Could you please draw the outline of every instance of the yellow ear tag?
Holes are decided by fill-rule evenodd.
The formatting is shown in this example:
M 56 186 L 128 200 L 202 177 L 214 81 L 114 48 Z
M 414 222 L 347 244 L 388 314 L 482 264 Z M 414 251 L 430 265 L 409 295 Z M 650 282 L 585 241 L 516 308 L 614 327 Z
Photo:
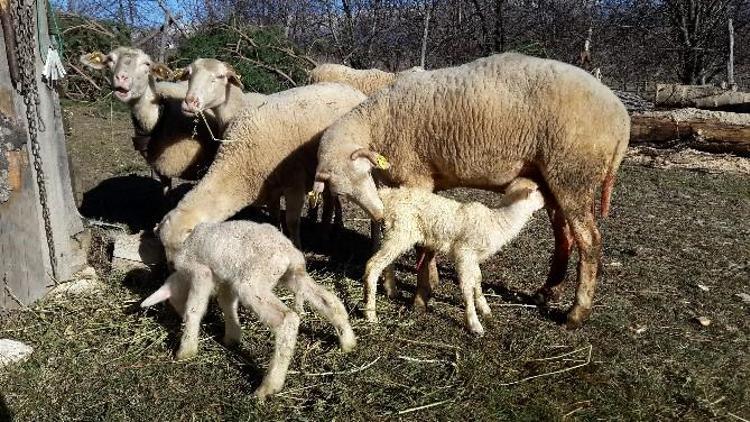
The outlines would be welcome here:
M 390 165 L 386 158 L 382 155 L 381 154 L 377 154 L 376 160 L 377 164 L 377 168 L 384 170 L 385 170 L 389 169 Z
M 98 55 L 92 55 L 91 57 L 90 55 L 90 60 L 95 63 L 100 63 L 102 61 L 100 56 Z
M 320 199 L 320 193 L 314 191 L 310 191 L 307 195 L 308 199 L 308 207 L 313 208 L 317 206 Z

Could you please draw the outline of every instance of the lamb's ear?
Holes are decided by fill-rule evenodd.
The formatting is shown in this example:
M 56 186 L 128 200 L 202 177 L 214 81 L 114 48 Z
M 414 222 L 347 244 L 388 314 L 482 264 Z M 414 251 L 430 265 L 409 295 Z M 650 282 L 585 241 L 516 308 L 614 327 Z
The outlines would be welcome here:
M 172 289 L 171 282 L 167 281 L 155 292 L 147 298 L 140 304 L 141 308 L 147 308 L 164 301 L 169 299 L 172 295 Z
M 109 61 L 109 57 L 100 51 L 96 51 L 91 53 L 80 55 L 80 62 L 86 66 L 95 69 L 99 70 L 104 69 L 107 65 Z
M 244 86 L 242 82 L 241 81 L 241 75 L 231 66 L 232 65 L 226 64 L 227 70 L 227 75 L 228 81 L 238 87 L 242 90 L 244 90 Z
M 372 166 L 383 170 L 387 170 L 390 166 L 390 165 L 386 158 L 382 155 L 366 148 L 360 148 L 351 153 L 351 159 L 356 160 L 361 158 L 365 158 L 370 161 Z
M 152 63 L 150 67 L 150 74 L 154 76 L 156 79 L 163 80 L 167 80 L 171 77 L 172 72 L 170 68 L 164 64 L 160 63 Z

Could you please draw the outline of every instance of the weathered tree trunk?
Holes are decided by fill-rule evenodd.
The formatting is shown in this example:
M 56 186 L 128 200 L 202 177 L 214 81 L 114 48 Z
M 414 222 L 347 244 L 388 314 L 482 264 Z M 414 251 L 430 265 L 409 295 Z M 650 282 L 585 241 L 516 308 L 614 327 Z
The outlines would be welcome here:
M 695 109 L 681 109 L 677 110 L 635 113 L 631 118 L 631 142 L 650 142 L 657 143 L 681 140 L 698 149 L 715 152 L 728 152 L 745 156 L 750 156 L 750 115 L 715 111 L 710 111 Z
M 657 84 L 653 103 L 657 106 L 668 107 L 689 107 L 694 106 L 696 100 L 702 98 L 708 97 L 723 93 L 725 90 L 719 87 L 710 85 L 691 85 L 669 84 Z
M 734 33 L 733 22 L 731 18 L 728 21 L 729 48 L 727 63 L 727 82 L 729 89 L 733 90 L 736 89 L 736 86 L 734 78 Z
M 696 99 L 694 102 L 695 107 L 703 109 L 741 113 L 750 113 L 750 93 L 732 91 L 728 91 L 717 95 Z

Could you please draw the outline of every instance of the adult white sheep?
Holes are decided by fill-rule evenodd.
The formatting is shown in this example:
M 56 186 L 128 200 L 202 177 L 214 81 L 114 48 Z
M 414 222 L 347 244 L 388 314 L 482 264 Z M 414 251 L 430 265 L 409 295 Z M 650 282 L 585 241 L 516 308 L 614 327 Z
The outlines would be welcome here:
M 170 259 L 195 226 L 202 222 L 221 222 L 246 206 L 256 204 L 273 204 L 281 194 L 285 198 L 287 227 L 296 246 L 300 246 L 299 222 L 306 195 L 312 186 L 317 162 L 317 152 L 321 133 L 338 118 L 367 98 L 362 93 L 346 85 L 326 83 L 296 88 L 269 97 L 264 106 L 256 109 L 246 109 L 235 118 L 224 133 L 225 141 L 209 171 L 203 178 L 162 221 L 159 227 L 160 238 Z M 231 83 L 226 74 L 215 83 L 225 86 Z
M 242 93 L 244 88 L 240 76 L 232 66 L 224 62 L 214 59 L 199 58 L 186 67 L 175 72 L 176 78 L 181 80 L 188 81 L 188 89 L 181 106 L 183 111 L 186 115 L 194 118 L 207 111 L 212 112 L 215 117 L 222 134 L 231 121 L 244 110 L 257 110 L 263 107 L 269 100 L 274 101 L 287 95 L 283 92 L 268 96 L 254 93 Z M 324 196 L 323 222 L 326 226 L 330 225 L 331 217 L 334 217 L 336 228 L 340 230 L 343 226 L 343 217 L 339 197 L 334 198 L 327 190 Z M 279 208 L 279 201 L 275 200 L 270 207 L 274 220 L 278 222 L 280 213 Z M 317 217 L 317 204 L 310 207 L 308 217 Z
M 195 122 L 182 114 L 180 105 L 187 90 L 187 85 L 164 82 L 157 83 L 155 79 L 166 79 L 169 75 L 169 69 L 162 64 L 153 62 L 149 56 L 140 49 L 119 46 L 107 54 L 96 52 L 83 55 L 80 59 L 83 64 L 94 69 L 103 69 L 108 68 L 112 71 L 111 83 L 115 98 L 130 106 L 135 134 L 133 140 L 134 146 L 144 157 L 150 166 L 158 175 L 166 191 L 171 185 L 171 179 L 175 177 L 190 180 L 197 180 L 205 173 L 216 154 L 218 143 L 214 142 L 204 125 L 200 125 L 194 137 Z M 208 119 L 215 133 L 217 129 L 211 115 Z
M 215 292 L 225 320 L 224 343 L 228 345 L 238 344 L 241 339 L 241 328 L 237 312 L 238 302 L 252 310 L 262 322 L 269 326 L 276 336 L 274 353 L 267 373 L 254 395 L 262 399 L 281 390 L 294 350 L 303 303 L 307 302 L 333 325 L 338 336 L 341 349 L 347 353 L 356 346 L 356 339 L 349 322 L 345 307 L 334 294 L 317 284 L 306 272 L 304 255 L 273 226 L 244 221 L 234 221 L 215 224 L 198 225 L 174 259 L 175 271 L 158 290 L 143 301 L 141 307 L 148 307 L 168 299 L 186 323 L 176 358 L 185 359 L 194 356 L 198 350 L 199 325 L 207 309 L 210 296 Z M 279 281 L 294 293 L 297 313 L 286 307 L 272 291 Z
M 375 69 L 358 70 L 344 65 L 334 64 L 320 64 L 310 71 L 310 83 L 333 82 L 337 82 L 349 85 L 361 91 L 366 95 L 370 96 L 382 89 L 391 85 L 402 76 L 425 71 L 422 67 L 416 66 L 398 73 L 393 73 Z
M 326 182 L 334 192 L 347 195 L 365 209 L 375 221 L 382 219 L 383 207 L 370 171 L 387 185 L 416 187 L 431 191 L 460 187 L 471 187 L 500 191 L 516 177 L 525 176 L 537 182 L 545 192 L 556 241 L 555 254 L 547 281 L 537 294 L 540 302 L 547 301 L 565 278 L 573 237 L 579 249 L 578 285 L 574 304 L 567 314 L 567 327 L 576 328 L 590 315 L 599 259 L 602 247 L 594 213 L 595 190 L 602 188 L 601 213 L 607 215 L 615 175 L 628 145 L 630 120 L 625 107 L 610 90 L 582 69 L 555 61 L 508 53 L 483 58 L 461 66 L 414 74 L 375 95 L 340 119 L 324 133 L 320 146 L 316 190 L 321 190 Z M 423 286 L 414 303 L 424 305 L 429 296 L 429 286 Z M 380 154 L 386 155 L 391 164 L 388 172 L 376 169 L 383 164 Z

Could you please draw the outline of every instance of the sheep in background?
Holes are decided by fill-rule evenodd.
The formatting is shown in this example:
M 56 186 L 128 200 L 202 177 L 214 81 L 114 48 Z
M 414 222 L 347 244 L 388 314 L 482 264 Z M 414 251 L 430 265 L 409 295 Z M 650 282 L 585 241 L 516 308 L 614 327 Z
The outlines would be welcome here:
M 207 170 L 214 158 L 218 147 L 203 124 L 197 126 L 197 133 L 193 136 L 196 126 L 192 120 L 182 114 L 180 104 L 187 91 L 187 85 L 164 82 L 157 83 L 155 79 L 166 79 L 169 75 L 169 69 L 162 64 L 153 62 L 149 56 L 140 49 L 125 47 L 119 47 L 106 54 L 96 52 L 83 55 L 80 59 L 83 64 L 94 69 L 109 68 L 112 72 L 111 84 L 115 97 L 130 107 L 135 133 L 133 138 L 134 148 L 140 152 L 158 176 L 166 192 L 171 186 L 173 177 L 189 180 L 198 180 Z M 212 115 L 208 115 L 208 121 L 212 130 L 217 131 Z
M 310 71 L 310 83 L 331 82 L 336 82 L 345 84 L 353 87 L 370 96 L 382 89 L 393 84 L 401 77 L 410 74 L 425 71 L 422 67 L 416 66 L 398 73 L 387 72 L 377 69 L 358 70 L 344 65 L 334 64 L 320 64 Z
M 295 294 L 295 309 L 301 313 L 305 300 L 335 327 L 342 351 L 349 352 L 355 347 L 356 341 L 345 307 L 335 295 L 315 282 L 306 272 L 304 255 L 272 225 L 242 221 L 232 221 L 216 224 L 201 224 L 196 227 L 174 259 L 175 271 L 158 290 L 142 302 L 141 306 L 145 308 L 168 299 L 184 320 L 185 325 L 176 359 L 185 359 L 195 356 L 198 350 L 199 326 L 207 308 L 210 297 L 214 291 L 225 319 L 224 343 L 228 345 L 238 344 L 241 340 L 241 328 L 237 312 L 238 303 L 252 310 L 262 322 L 270 327 L 275 336 L 275 349 L 266 375 L 254 394 L 261 399 L 280 391 L 283 386 L 290 361 L 293 356 L 300 320 L 299 315 L 283 304 L 273 291 L 279 281 Z
M 284 98 L 286 94 L 282 92 L 268 96 L 255 93 L 242 93 L 244 88 L 240 76 L 231 65 L 215 59 L 197 59 L 188 66 L 176 72 L 176 78 L 181 80 L 188 81 L 188 89 L 181 106 L 183 113 L 191 117 L 195 117 L 208 110 L 214 114 L 222 136 L 228 125 L 244 110 L 256 110 L 264 106 L 267 102 Z M 328 227 L 333 216 L 336 229 L 341 229 L 343 225 L 342 205 L 340 199 L 325 191 L 323 198 L 323 223 Z M 277 224 L 280 219 L 279 199 L 271 202 L 270 209 L 272 217 Z M 308 216 L 313 220 L 317 220 L 317 202 L 309 209 Z
M 225 142 L 221 145 L 218 156 L 205 176 L 162 221 L 159 228 L 160 238 L 165 248 L 167 258 L 172 257 L 193 228 L 201 222 L 220 222 L 230 217 L 245 206 L 277 203 L 280 195 L 284 196 L 287 208 L 286 221 L 290 236 L 299 248 L 300 243 L 299 222 L 306 195 L 313 185 L 320 134 L 338 118 L 366 99 L 362 93 L 346 85 L 326 83 L 296 88 L 271 96 L 263 107 L 253 110 L 246 109 L 232 121 L 224 134 Z
M 385 188 L 378 191 L 384 206 L 384 237 L 381 247 L 367 263 L 365 274 L 365 316 L 372 322 L 377 321 L 375 296 L 377 282 L 383 270 L 410 248 L 419 245 L 432 251 L 447 254 L 455 265 L 465 304 L 466 325 L 474 334 L 483 335 L 484 330 L 477 316 L 476 307 L 482 314 L 489 315 L 491 311 L 481 291 L 481 272 L 479 264 L 492 256 L 517 236 L 535 211 L 544 207 L 544 199 L 536 184 L 526 178 L 519 178 L 510 183 L 499 209 L 491 209 L 477 202 L 461 203 L 420 189 L 402 188 L 395 189 Z M 394 292 L 395 284 L 386 283 L 386 289 L 391 296 Z
M 382 219 L 383 209 L 373 177 L 389 186 L 404 186 L 436 191 L 458 187 L 471 187 L 501 192 L 515 177 L 525 176 L 533 179 L 548 192 L 548 207 L 555 238 L 555 253 L 546 283 L 537 293 L 538 302 L 542 304 L 555 297 L 567 274 L 568 261 L 574 244 L 579 248 L 579 268 L 576 299 L 567 316 L 567 328 L 578 328 L 591 313 L 602 243 L 595 216 L 595 191 L 601 188 L 601 215 L 607 215 L 615 176 L 626 151 L 630 135 L 630 119 L 626 109 L 614 93 L 582 69 L 556 61 L 508 53 L 483 58 L 461 66 L 413 74 L 378 93 L 330 126 L 321 138 L 316 190 L 321 192 L 327 183 L 334 192 L 348 196 L 368 212 L 375 221 Z M 434 259 L 421 269 L 419 280 L 436 279 L 437 273 Z M 429 283 L 425 282 L 415 299 L 415 305 L 424 307 L 429 299 Z

